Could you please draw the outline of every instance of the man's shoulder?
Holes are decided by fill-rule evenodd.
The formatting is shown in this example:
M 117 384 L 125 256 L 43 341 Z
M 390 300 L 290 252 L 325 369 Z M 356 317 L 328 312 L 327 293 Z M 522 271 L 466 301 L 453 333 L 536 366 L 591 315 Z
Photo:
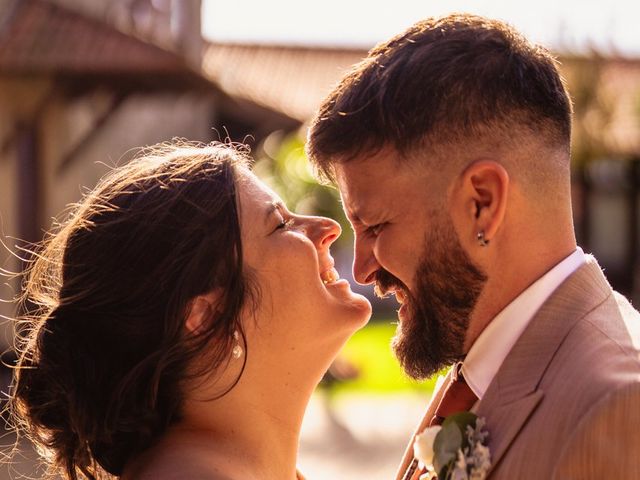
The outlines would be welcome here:
M 552 421 L 557 425 L 554 434 L 557 440 L 563 443 L 580 422 L 589 415 L 595 415 L 602 406 L 614 404 L 620 399 L 632 394 L 640 404 L 640 315 L 623 296 L 613 292 L 609 297 L 577 322 L 562 341 L 542 376 L 539 386 L 546 396 L 539 413 L 543 423 Z
M 612 290 L 611 295 L 608 299 L 584 317 L 604 331 L 612 331 L 618 328 L 624 327 L 625 332 L 633 337 L 640 337 L 640 313 L 625 296 L 616 291 Z
M 622 297 L 611 291 L 607 297 L 572 322 L 572 327 L 558 342 L 550 361 L 546 362 L 536 389 L 540 391 L 541 400 L 518 435 L 508 453 L 498 467 L 497 478 L 533 478 L 527 474 L 534 472 L 540 478 L 607 478 L 611 475 L 599 476 L 592 474 L 603 466 L 606 455 L 623 455 L 627 446 L 640 450 L 640 408 L 640 353 L 638 349 L 640 342 L 640 314 Z M 497 438 L 510 428 L 510 418 L 498 416 L 488 428 Z M 539 349 L 546 338 L 533 336 L 520 351 Z M 634 470 L 622 457 L 616 471 L 628 473 Z M 544 326 L 558 322 L 571 321 L 560 312 Z M 533 465 L 528 460 L 534 455 L 547 460 Z M 589 464 L 592 470 L 571 470 L 582 463 Z M 513 385 L 501 384 L 502 391 L 508 391 Z M 620 476 L 619 478 L 640 478 L 635 476 Z M 574 472 L 583 472 L 583 476 L 575 476 Z
M 632 383 L 640 376 L 640 313 L 632 307 L 625 297 L 613 291 L 611 296 L 577 321 L 566 337 L 561 343 L 549 367 L 548 376 L 556 369 L 562 372 L 558 379 L 570 380 L 573 385 L 587 384 L 581 393 L 599 390 L 598 397 L 620 385 Z
M 625 297 L 617 292 L 613 291 L 611 295 L 603 302 L 584 316 L 569 333 L 569 341 L 565 347 L 575 349 L 575 354 L 579 354 L 580 350 L 586 350 L 586 354 L 591 356 L 594 362 L 598 359 L 592 357 L 602 350 L 601 355 L 605 353 L 610 361 L 616 358 L 628 360 L 630 367 L 637 366 L 640 370 L 640 314 Z M 600 361 L 600 366 L 604 368 L 608 367 Z
M 565 444 L 555 469 L 553 478 L 640 478 L 640 464 L 629 452 L 640 451 L 640 433 L 637 428 L 640 423 L 640 376 L 634 381 L 626 383 L 611 391 L 592 406 L 576 426 Z

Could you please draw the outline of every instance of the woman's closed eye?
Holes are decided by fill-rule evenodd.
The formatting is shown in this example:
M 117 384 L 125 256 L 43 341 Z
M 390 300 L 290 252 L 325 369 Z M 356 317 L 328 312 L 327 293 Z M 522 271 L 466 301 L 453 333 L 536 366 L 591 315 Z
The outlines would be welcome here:
M 291 228 L 294 224 L 294 220 L 293 218 L 285 219 L 283 218 L 281 222 L 277 225 L 276 230 L 285 229 L 285 230 Z

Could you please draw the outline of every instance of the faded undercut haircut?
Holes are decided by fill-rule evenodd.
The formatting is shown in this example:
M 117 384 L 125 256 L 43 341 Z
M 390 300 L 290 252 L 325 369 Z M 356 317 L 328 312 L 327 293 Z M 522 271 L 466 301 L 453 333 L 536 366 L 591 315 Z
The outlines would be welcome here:
M 512 143 L 518 146 L 520 134 L 528 142 L 532 138 L 550 152 L 560 152 L 561 168 L 568 169 L 572 109 L 570 99 L 554 58 L 546 49 L 530 43 L 513 28 L 502 22 L 468 14 L 455 14 L 440 18 L 430 18 L 417 23 L 401 34 L 377 46 L 343 78 L 323 102 L 311 124 L 308 135 L 307 154 L 323 180 L 335 181 L 333 165 L 391 146 L 403 156 L 408 156 L 425 148 L 452 145 L 458 142 Z M 528 170 L 540 169 L 540 165 L 529 165 Z

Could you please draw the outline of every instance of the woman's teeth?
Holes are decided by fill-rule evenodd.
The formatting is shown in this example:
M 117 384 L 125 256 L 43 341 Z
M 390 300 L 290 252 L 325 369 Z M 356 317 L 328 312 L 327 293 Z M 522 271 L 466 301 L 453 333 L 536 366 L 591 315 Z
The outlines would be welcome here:
M 335 268 L 330 268 L 332 269 L 327 270 L 320 275 L 322 281 L 325 285 L 336 282 L 336 281 L 340 279 L 340 278 L 339 274 Z

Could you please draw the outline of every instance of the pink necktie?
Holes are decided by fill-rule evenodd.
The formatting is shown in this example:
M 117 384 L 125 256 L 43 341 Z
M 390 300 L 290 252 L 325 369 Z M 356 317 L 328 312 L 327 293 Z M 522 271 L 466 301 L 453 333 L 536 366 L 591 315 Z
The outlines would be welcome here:
M 444 422 L 445 418 L 454 414 L 470 410 L 477 401 L 478 398 L 465 381 L 461 373 L 462 362 L 458 362 L 452 369 L 449 381 L 445 388 L 444 392 L 432 418 L 429 423 L 429 426 L 440 425 Z M 402 479 L 407 480 L 418 479 L 423 473 L 427 473 L 425 469 L 418 469 L 418 461 L 414 458 Z
M 439 403 L 434 415 L 430 421 L 430 426 L 441 425 L 448 416 L 458 413 L 470 410 L 477 401 L 478 398 L 466 382 L 461 373 L 462 364 L 460 361 L 452 370 L 449 382 Z

